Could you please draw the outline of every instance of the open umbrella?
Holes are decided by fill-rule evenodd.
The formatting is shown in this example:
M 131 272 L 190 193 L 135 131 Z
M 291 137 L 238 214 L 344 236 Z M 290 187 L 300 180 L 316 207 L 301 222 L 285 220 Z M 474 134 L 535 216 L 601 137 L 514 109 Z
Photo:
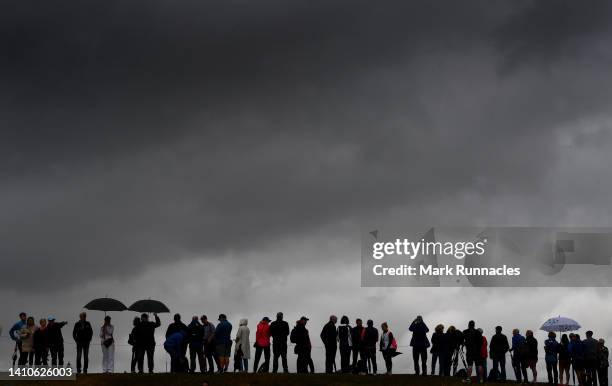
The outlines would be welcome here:
M 169 313 L 170 311 L 166 305 L 159 301 L 150 299 L 146 299 L 137 301 L 130 306 L 129 310 L 138 312 L 151 313 Z
M 547 320 L 540 328 L 541 330 L 549 332 L 553 331 L 554 332 L 561 332 L 574 331 L 580 329 L 581 327 L 579 323 L 572 319 L 565 317 L 557 316 L 559 317 L 554 317 Z
M 103 298 L 98 298 L 91 301 L 84 306 L 85 309 L 91 310 L 104 311 L 105 313 L 109 311 L 122 311 L 128 308 L 121 302 L 117 300 L 112 298 L 105 297 Z

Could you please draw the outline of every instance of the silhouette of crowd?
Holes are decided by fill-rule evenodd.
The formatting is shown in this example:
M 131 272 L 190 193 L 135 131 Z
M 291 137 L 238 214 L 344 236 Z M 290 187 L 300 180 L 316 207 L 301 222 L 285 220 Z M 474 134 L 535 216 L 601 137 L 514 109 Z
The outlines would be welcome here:
M 507 381 L 506 363 L 508 358 L 517 383 L 536 383 L 538 379 L 537 364 L 542 347 L 549 385 L 569 384 L 571 374 L 581 386 L 608 386 L 608 350 L 603 339 L 594 339 L 592 331 L 587 331 L 584 340 L 576 333 L 562 334 L 558 342 L 556 332 L 550 332 L 541 346 L 530 329 L 523 336 L 518 328 L 513 330 L 509 341 L 501 326 L 495 327 L 495 334 L 488 339 L 472 320 L 464 331 L 452 326 L 437 325 L 429 338 L 430 330 L 421 316 L 417 316 L 407 329 L 413 334 L 410 341 L 415 375 L 435 375 L 452 376 L 462 377 L 468 382 Z M 248 372 L 251 355 L 251 335 L 247 319 L 242 319 L 232 338 L 232 325 L 225 314 L 219 314 L 216 326 L 205 315 L 193 317 L 188 325 L 183 323 L 179 314 L 175 314 L 165 333 L 164 349 L 170 356 L 170 372 L 214 372 L 223 373 L 229 371 L 233 348 L 233 371 Z M 354 327 L 347 316 L 341 316 L 339 326 L 337 316 L 331 315 L 319 334 L 325 350 L 325 373 L 378 374 L 377 351 L 381 351 L 385 367 L 385 374 L 393 374 L 393 357 L 402 354 L 398 350 L 398 344 L 387 322 L 382 323 L 379 330 L 370 319 L 364 327 L 362 319 L 356 319 Z M 279 372 L 279 360 L 283 372 L 288 373 L 288 346 L 293 343 L 297 373 L 314 373 L 313 346 L 307 325 L 309 318 L 301 316 L 292 328 L 284 319 L 283 312 L 278 312 L 274 321 L 264 316 L 256 326 L 252 372 L 270 372 L 270 361 L 274 373 Z M 54 317 L 39 320 L 37 325 L 34 317 L 21 313 L 18 321 L 8 332 L 14 342 L 19 366 L 64 366 L 64 344 L 62 329 L 68 322 L 57 322 Z M 155 331 L 162 324 L 157 314 L 153 314 L 155 321 L 150 321 L 148 313 L 134 319 L 127 343 L 132 346 L 131 371 L 143 373 L 146 355 L 148 372 L 154 373 Z M 87 374 L 89 351 L 94 332 L 85 312 L 81 312 L 72 332 L 76 347 L 76 371 Z M 110 316 L 106 316 L 99 330 L 100 343 L 103 356 L 102 370 L 105 374 L 114 372 L 115 333 Z M 339 367 L 336 360 L 339 353 Z

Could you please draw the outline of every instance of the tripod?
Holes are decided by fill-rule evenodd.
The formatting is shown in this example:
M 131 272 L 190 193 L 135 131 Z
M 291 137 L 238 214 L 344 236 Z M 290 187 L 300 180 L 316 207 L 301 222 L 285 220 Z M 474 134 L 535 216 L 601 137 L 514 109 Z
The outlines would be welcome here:
M 462 362 L 462 363 L 465 369 L 467 370 L 467 364 L 463 351 L 463 346 L 460 346 L 455 349 L 452 359 L 452 364 L 453 368 L 452 375 L 455 376 L 457 371 L 458 363 L 460 357 Z

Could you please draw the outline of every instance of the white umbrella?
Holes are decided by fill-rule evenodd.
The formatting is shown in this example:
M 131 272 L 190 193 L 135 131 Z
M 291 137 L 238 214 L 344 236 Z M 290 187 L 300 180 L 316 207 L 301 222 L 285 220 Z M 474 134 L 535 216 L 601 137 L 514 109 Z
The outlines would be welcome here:
M 549 332 L 553 331 L 554 332 L 559 332 L 574 331 L 579 329 L 582 327 L 579 323 L 572 319 L 565 317 L 557 316 L 559 317 L 554 317 L 547 320 L 540 328 L 541 330 Z

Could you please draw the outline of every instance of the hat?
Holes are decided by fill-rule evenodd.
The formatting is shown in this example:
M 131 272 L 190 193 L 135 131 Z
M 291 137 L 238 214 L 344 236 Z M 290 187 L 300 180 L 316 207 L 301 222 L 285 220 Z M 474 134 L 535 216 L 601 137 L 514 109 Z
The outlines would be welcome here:
M 50 316 L 46 319 L 49 321 L 55 321 L 55 317 L 51 316 Z
M 299 319 L 302 321 L 307 321 L 310 319 L 308 318 L 304 316 L 303 316 Z
M 269 322 L 272 320 L 266 316 L 261 320 L 264 321 Z

